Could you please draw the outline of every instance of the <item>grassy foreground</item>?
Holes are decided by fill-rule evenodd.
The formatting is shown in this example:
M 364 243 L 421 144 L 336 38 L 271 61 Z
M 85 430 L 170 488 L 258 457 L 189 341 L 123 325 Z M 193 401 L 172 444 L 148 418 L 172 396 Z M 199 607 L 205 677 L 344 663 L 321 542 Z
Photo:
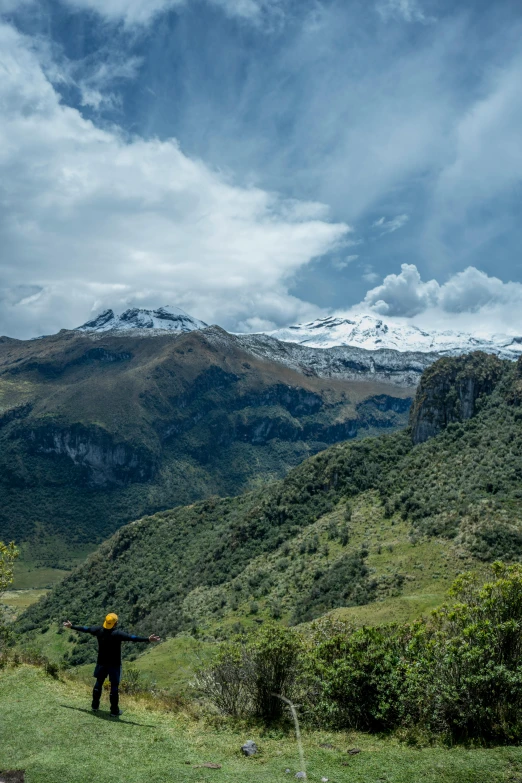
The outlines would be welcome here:
M 216 729 L 202 720 L 156 711 L 128 698 L 124 699 L 125 714 L 119 722 L 111 721 L 104 710 L 97 714 L 89 712 L 89 691 L 79 683 L 53 681 L 40 669 L 22 666 L 0 672 L 0 701 L 2 708 L 0 727 L 0 769 L 26 769 L 26 783 L 87 783 L 94 779 L 101 783 L 164 783 L 172 781 L 239 783 L 292 780 L 299 767 L 297 748 L 292 733 L 264 732 L 252 727 L 241 731 L 226 725 Z M 416 749 L 401 745 L 395 739 L 383 739 L 361 734 L 339 734 L 315 732 L 306 734 L 304 739 L 308 780 L 319 781 L 324 775 L 333 783 L 419 783 L 516 783 L 522 776 L 522 747 L 505 747 L 489 749 L 437 748 Z M 261 752 L 254 758 L 244 758 L 238 749 L 246 739 L 255 739 Z M 221 769 L 209 769 L 197 766 L 210 761 L 221 765 Z M 362 752 L 354 756 L 347 755 L 346 750 L 356 745 Z M 320 743 L 331 743 L 336 749 L 321 749 Z

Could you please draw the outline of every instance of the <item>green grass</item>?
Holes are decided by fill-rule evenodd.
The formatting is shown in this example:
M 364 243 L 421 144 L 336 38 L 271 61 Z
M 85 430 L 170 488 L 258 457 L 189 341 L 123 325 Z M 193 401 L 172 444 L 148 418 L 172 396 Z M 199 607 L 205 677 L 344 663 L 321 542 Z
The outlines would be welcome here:
M 20 556 L 14 566 L 14 581 L 12 587 L 16 590 L 35 590 L 52 587 L 68 575 L 73 568 L 83 563 L 91 552 L 95 549 L 95 545 L 71 545 L 57 536 L 46 536 L 33 546 L 27 543 L 20 546 Z M 45 562 L 46 556 L 52 554 L 61 567 L 49 567 Z
M 13 586 L 14 590 L 30 590 L 47 589 L 58 583 L 65 576 L 69 574 L 68 570 L 44 567 L 40 568 L 23 563 L 15 565 L 15 572 Z
M 209 643 L 201 642 L 190 637 L 180 637 L 167 640 L 161 644 L 152 646 L 132 663 L 149 681 L 153 681 L 161 688 L 165 688 L 177 692 L 184 692 L 192 679 L 197 668 L 210 662 L 216 649 L 216 645 Z
M 0 603 L 10 608 L 14 613 L 16 615 L 23 611 L 44 596 L 48 591 L 45 589 L 27 589 L 23 590 L 10 590 L 3 593 L 0 600 Z
M 333 610 L 330 614 L 340 619 L 350 621 L 357 626 L 370 626 L 391 623 L 405 623 L 427 615 L 442 604 L 447 598 L 447 594 L 443 592 L 435 592 L 431 593 L 421 593 L 386 599 L 380 602 L 354 607 Z
M 299 765 L 297 748 L 292 732 L 264 732 L 254 726 L 236 728 L 225 722 L 213 726 L 203 719 L 157 711 L 145 704 L 123 697 L 124 714 L 118 723 L 107 718 L 106 702 L 98 714 L 89 711 L 90 693 L 82 684 L 52 680 L 39 669 L 23 666 L 0 672 L 0 701 L 2 705 L 2 720 L 0 724 L 0 769 L 26 769 L 26 783 L 90 783 L 93 779 L 100 783 L 205 783 L 216 780 L 225 783 L 274 783 L 293 780 Z M 486 749 L 443 748 L 439 747 L 418 749 L 401 745 L 394 739 L 384 739 L 357 733 L 305 732 L 303 739 L 309 781 L 319 781 L 323 775 L 335 783 L 503 783 L 516 783 L 522 774 L 522 747 L 505 747 Z M 246 739 L 254 739 L 260 748 L 259 756 L 244 759 L 239 749 Z M 220 769 L 207 769 L 196 766 L 208 761 L 220 764 Z M 355 746 L 363 751 L 355 756 L 346 755 L 346 750 Z M 323 749 L 318 745 L 329 742 L 335 746 L 334 750 Z M 292 774 L 284 774 L 288 767 Z

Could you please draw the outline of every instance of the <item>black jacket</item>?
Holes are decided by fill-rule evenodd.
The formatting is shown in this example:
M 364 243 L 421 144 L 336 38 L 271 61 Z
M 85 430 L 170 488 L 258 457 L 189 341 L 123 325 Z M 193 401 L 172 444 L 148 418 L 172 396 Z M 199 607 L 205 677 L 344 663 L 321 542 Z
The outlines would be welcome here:
M 149 643 L 148 637 L 141 637 L 129 634 L 122 630 L 116 628 L 110 629 L 106 629 L 101 626 L 78 626 L 72 625 L 71 628 L 77 631 L 91 634 L 98 638 L 98 653 L 97 664 L 103 666 L 112 668 L 121 666 L 121 643 L 127 641 Z

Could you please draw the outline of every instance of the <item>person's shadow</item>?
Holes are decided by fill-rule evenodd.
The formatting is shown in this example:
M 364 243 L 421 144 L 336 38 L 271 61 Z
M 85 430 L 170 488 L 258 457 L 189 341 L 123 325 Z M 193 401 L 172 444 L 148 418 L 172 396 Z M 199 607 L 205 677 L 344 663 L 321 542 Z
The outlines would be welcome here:
M 113 724 L 117 723 L 150 728 L 157 728 L 154 725 L 137 723 L 132 721 L 122 719 L 121 717 L 116 720 L 110 717 L 109 713 L 90 710 L 89 709 L 73 707 L 69 705 L 61 704 L 60 706 L 64 708 L 77 711 L 82 712 L 98 719 L 109 721 Z

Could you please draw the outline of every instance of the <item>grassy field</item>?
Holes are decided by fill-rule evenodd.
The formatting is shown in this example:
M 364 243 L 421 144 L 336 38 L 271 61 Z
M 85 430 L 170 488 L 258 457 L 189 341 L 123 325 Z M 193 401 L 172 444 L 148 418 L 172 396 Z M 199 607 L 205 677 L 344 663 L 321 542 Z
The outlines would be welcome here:
M 37 544 L 43 552 L 56 552 L 60 564 L 64 566 L 60 568 L 43 565 L 41 560 L 32 546 L 27 544 L 22 544 L 20 548 L 20 558 L 15 562 L 14 571 L 14 581 L 12 586 L 13 590 L 30 590 L 49 589 L 56 584 L 74 568 L 84 562 L 89 554 L 97 547 L 93 545 L 85 545 L 69 546 L 63 541 L 55 537 L 47 537 L 44 542 Z
M 156 682 L 159 687 L 181 692 L 185 691 L 190 682 L 193 678 L 195 669 L 209 663 L 216 649 L 215 644 L 201 642 L 189 637 L 179 637 L 167 640 L 164 644 L 152 646 L 133 663 L 146 679 Z
M 214 725 L 205 719 L 157 711 L 128 698 L 123 699 L 124 714 L 118 722 L 109 719 L 105 703 L 99 713 L 93 714 L 89 709 L 90 692 L 83 684 L 52 680 L 39 669 L 24 666 L 0 672 L 0 700 L 3 708 L 0 726 L 0 769 L 26 769 L 26 783 L 90 783 L 93 779 L 100 783 L 206 783 L 211 780 L 226 783 L 265 783 L 292 779 L 301 766 L 293 732 L 267 731 L 251 726 L 234 727 L 224 722 Z M 484 749 L 445 748 L 439 747 L 418 749 L 401 745 L 396 739 L 386 739 L 360 734 L 314 732 L 303 735 L 308 780 L 319 781 L 325 776 L 334 783 L 516 783 L 522 776 L 522 747 L 507 747 Z M 259 745 L 259 755 L 244 759 L 239 749 L 246 739 L 252 739 Z M 206 761 L 222 765 L 219 769 L 201 767 Z M 345 751 L 354 747 L 362 749 L 358 755 L 350 756 Z M 323 743 L 331 743 L 335 749 L 320 748 Z
M 41 598 L 49 591 L 45 589 L 24 589 L 22 590 L 10 590 L 3 593 L 1 598 L 0 603 L 8 607 L 13 613 L 15 617 Z

